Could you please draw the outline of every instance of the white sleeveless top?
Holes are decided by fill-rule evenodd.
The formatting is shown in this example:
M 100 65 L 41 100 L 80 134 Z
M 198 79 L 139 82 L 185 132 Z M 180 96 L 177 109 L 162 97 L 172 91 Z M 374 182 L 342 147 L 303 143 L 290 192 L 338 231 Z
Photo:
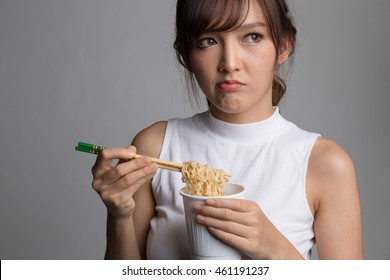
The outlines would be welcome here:
M 277 106 L 274 113 L 270 118 L 263 121 L 249 124 L 233 124 L 224 122 L 217 119 L 208 111 L 185 119 L 170 119 L 168 123 L 162 148 L 160 158 L 178 162 L 182 162 L 194 160 L 213 168 L 223 169 L 232 175 L 229 182 L 243 185 L 246 189 L 246 198 L 257 202 L 260 207 L 267 217 L 286 238 L 294 245 L 304 258 L 310 258 L 311 249 L 314 244 L 313 218 L 306 198 L 305 181 L 309 155 L 315 142 L 320 135 L 304 131 L 282 117 Z M 152 259 L 191 259 L 191 253 L 187 238 L 182 198 L 178 191 L 184 186 L 180 173 L 159 169 L 152 182 L 152 188 L 156 203 L 157 214 L 152 220 L 147 245 L 147 258 Z

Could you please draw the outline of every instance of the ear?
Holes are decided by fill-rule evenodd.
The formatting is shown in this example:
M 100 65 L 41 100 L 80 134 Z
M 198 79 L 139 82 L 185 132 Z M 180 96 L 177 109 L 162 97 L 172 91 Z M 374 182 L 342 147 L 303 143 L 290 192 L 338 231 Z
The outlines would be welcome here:
M 284 38 L 286 39 L 283 39 L 281 48 L 279 53 L 278 60 L 278 64 L 280 65 L 284 63 L 288 58 L 290 54 L 291 50 L 291 42 L 288 38 Z

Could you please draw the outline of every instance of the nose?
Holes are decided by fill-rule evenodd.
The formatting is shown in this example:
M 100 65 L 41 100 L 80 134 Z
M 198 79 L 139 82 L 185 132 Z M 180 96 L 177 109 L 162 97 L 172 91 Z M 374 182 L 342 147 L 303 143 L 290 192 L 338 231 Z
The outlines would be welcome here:
M 230 73 L 235 71 L 239 71 L 241 69 L 242 63 L 239 47 L 235 42 L 225 42 L 221 50 L 221 55 L 220 62 L 218 68 L 218 70 L 222 72 L 226 72 Z

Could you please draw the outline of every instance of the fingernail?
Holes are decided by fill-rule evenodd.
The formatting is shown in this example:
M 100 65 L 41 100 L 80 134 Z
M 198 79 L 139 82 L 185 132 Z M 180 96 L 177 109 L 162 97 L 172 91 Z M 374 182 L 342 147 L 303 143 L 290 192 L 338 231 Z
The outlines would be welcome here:
M 196 217 L 199 222 L 203 222 L 205 219 L 205 217 L 199 214 L 196 216 Z
M 151 164 L 146 167 L 146 171 L 150 173 L 154 172 L 157 168 L 157 165 L 153 163 Z
M 206 202 L 208 205 L 215 205 L 215 200 L 211 199 L 207 199 Z
M 194 207 L 195 210 L 201 210 L 201 205 L 199 204 L 195 204 Z
M 156 171 L 158 167 L 157 166 L 155 163 L 152 163 L 150 166 L 151 171 Z
M 152 160 L 148 157 L 143 157 L 142 160 L 142 162 L 146 164 L 150 162 Z
M 129 149 L 127 151 L 127 156 L 128 154 L 129 158 L 133 158 L 135 155 L 134 151 L 133 151 Z

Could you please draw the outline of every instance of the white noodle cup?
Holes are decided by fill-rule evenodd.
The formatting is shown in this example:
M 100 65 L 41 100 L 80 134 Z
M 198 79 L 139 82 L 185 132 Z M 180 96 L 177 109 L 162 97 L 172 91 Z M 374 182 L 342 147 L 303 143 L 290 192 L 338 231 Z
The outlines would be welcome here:
M 225 186 L 225 194 L 222 196 L 197 196 L 186 193 L 186 188 L 183 188 L 179 191 L 183 198 L 185 217 L 187 232 L 193 259 L 202 260 L 229 260 L 242 259 L 241 253 L 238 250 L 213 236 L 204 225 L 199 224 L 196 220 L 196 215 L 194 212 L 194 208 L 195 204 L 204 203 L 206 199 L 213 198 L 225 198 L 244 199 L 245 191 L 244 187 L 238 184 L 226 183 Z

